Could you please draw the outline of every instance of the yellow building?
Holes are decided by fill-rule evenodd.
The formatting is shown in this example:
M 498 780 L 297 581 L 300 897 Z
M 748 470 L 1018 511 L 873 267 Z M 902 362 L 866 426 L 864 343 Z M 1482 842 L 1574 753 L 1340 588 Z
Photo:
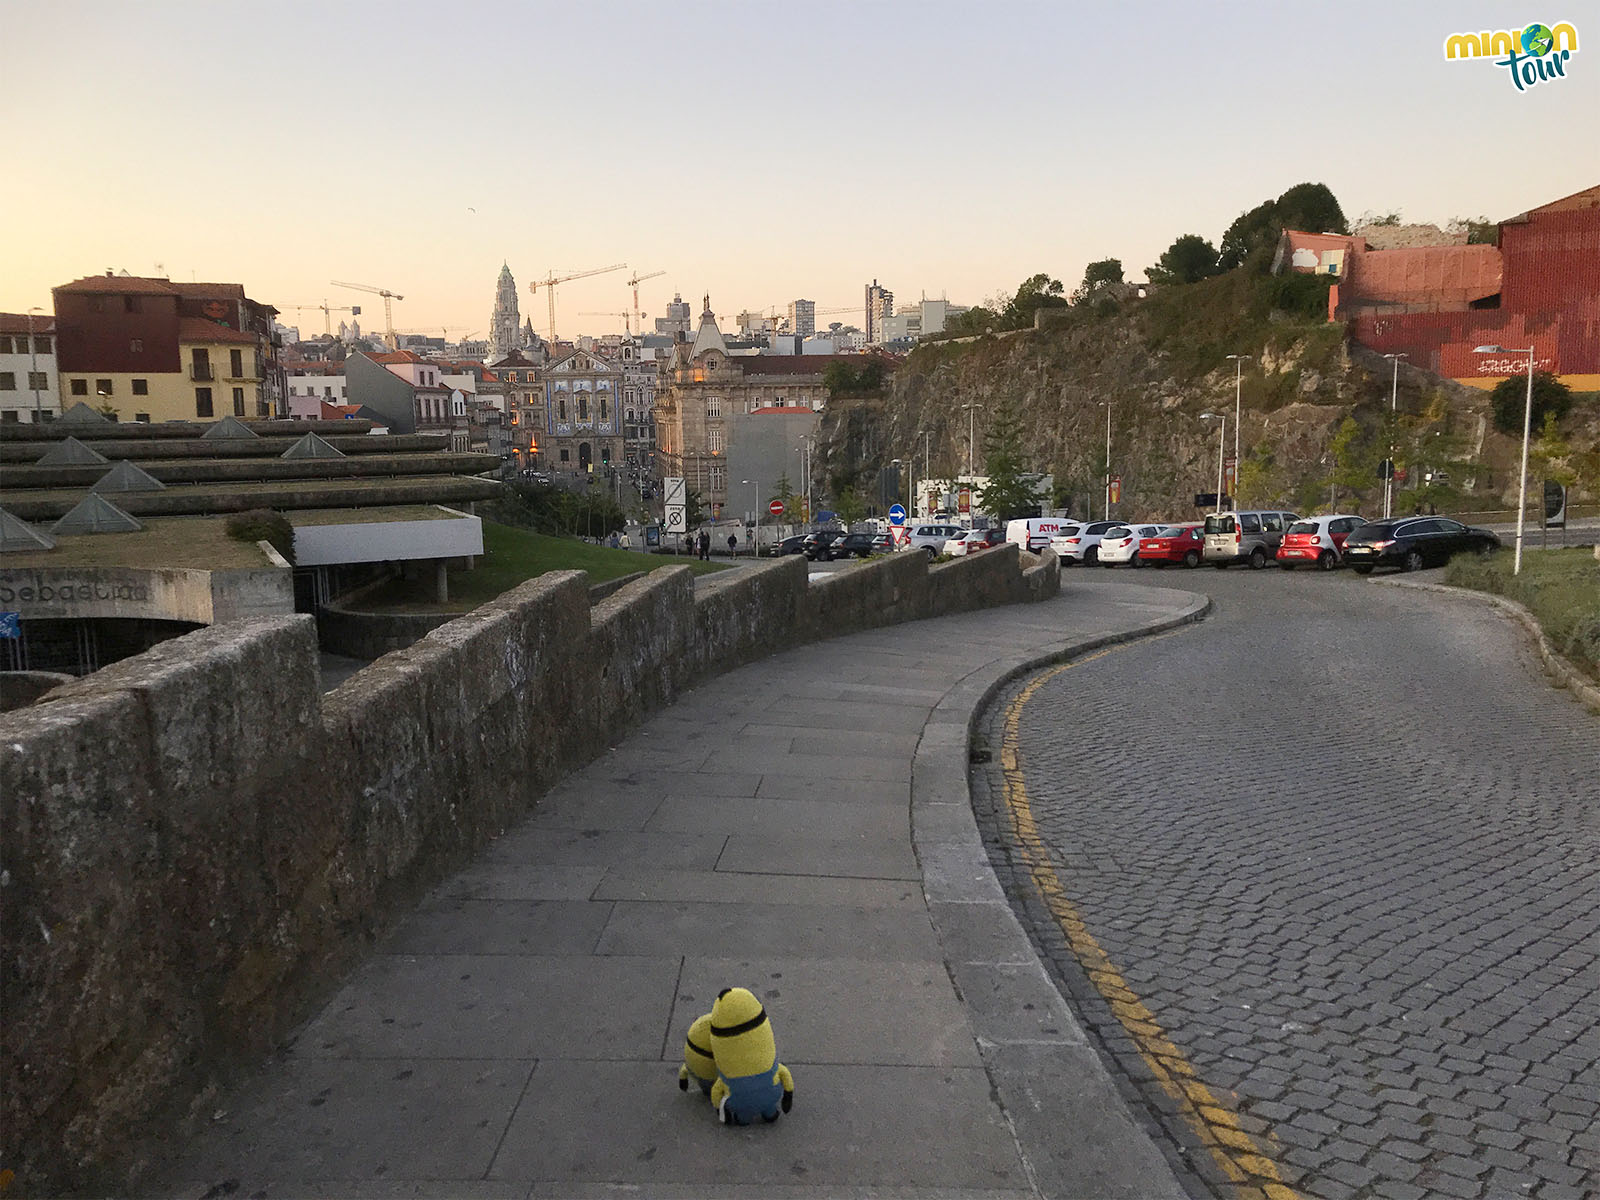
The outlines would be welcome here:
M 163 279 L 108 275 L 89 277 L 54 289 L 58 328 L 60 393 L 63 409 L 81 401 L 128 421 L 213 420 L 229 415 L 255 419 L 273 416 L 284 393 L 270 326 L 274 308 L 249 300 L 240 284 L 177 283 Z

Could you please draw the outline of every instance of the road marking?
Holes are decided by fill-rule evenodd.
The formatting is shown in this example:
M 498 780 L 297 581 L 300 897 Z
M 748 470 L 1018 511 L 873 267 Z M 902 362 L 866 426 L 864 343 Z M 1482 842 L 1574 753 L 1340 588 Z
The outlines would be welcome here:
M 1124 643 L 1052 668 L 1030 681 L 1007 708 L 1001 751 L 1004 792 L 1014 838 L 1024 856 L 1031 881 L 1065 935 L 1073 955 L 1131 1039 L 1159 1085 L 1172 1098 L 1221 1171 L 1240 1188 L 1239 1195 L 1265 1196 L 1270 1200 L 1298 1200 L 1297 1193 L 1285 1185 L 1272 1156 L 1276 1141 L 1254 1138 L 1240 1128 L 1236 1115 L 1207 1087 L 1090 932 L 1061 883 L 1060 874 L 1036 826 L 1018 762 L 1019 730 L 1022 709 L 1046 683 L 1076 666 L 1091 662 L 1136 643 Z M 1168 638 L 1182 629 L 1157 636 Z

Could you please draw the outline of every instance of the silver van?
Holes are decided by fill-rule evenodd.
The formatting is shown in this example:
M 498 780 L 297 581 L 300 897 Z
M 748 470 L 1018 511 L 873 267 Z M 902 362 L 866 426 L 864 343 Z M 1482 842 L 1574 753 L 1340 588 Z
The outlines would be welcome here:
M 1276 552 L 1288 527 L 1301 518 L 1290 512 L 1271 510 L 1216 513 L 1206 516 L 1204 531 L 1204 560 L 1220 569 L 1234 563 L 1247 562 L 1254 570 L 1263 568 L 1275 559 Z

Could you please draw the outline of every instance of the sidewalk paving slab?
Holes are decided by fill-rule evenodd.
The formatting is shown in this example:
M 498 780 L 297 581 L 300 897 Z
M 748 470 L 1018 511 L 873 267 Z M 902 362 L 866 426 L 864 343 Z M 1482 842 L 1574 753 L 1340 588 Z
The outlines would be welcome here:
M 973 716 L 1004 680 L 1035 664 L 1201 616 L 1204 599 L 1162 588 L 1064 586 L 1060 598 L 875 630 L 784 653 L 705 683 L 622 739 L 614 750 L 552 790 L 532 814 L 424 900 L 260 1074 L 228 1096 L 214 1125 L 184 1150 L 158 1194 L 391 1197 L 773 1197 L 779 1200 L 1015 1200 L 1027 1196 L 1182 1196 L 1161 1154 L 1135 1122 L 1008 906 L 980 841 L 967 793 L 967 746 Z M 796 1074 L 795 1108 L 772 1126 L 724 1129 L 702 1096 L 675 1087 L 684 1031 L 726 985 L 750 986 L 769 1008 L 781 1057 Z

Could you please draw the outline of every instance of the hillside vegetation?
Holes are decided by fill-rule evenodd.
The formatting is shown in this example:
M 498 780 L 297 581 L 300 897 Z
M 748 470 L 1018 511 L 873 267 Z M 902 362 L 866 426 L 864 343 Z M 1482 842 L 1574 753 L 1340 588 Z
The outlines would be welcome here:
M 1128 286 L 1079 289 L 1074 303 L 1034 303 L 1039 327 L 985 333 L 918 346 L 879 394 L 836 397 L 824 421 L 830 487 L 872 496 L 877 471 L 894 459 L 911 459 L 923 476 L 923 431 L 928 431 L 927 464 L 935 476 L 957 473 L 967 461 L 968 404 L 975 404 L 976 466 L 981 474 L 986 417 L 1004 398 L 1016 402 L 1033 470 L 1055 476 L 1058 503 L 1077 514 L 1102 507 L 1107 403 L 1112 407 L 1111 470 L 1122 478 L 1123 502 L 1115 513 L 1132 518 L 1193 514 L 1194 493 L 1214 490 L 1218 463 L 1218 424 L 1200 419 L 1204 411 L 1227 415 L 1226 454 L 1234 453 L 1235 354 L 1249 355 L 1242 372 L 1240 503 L 1312 511 L 1334 506 L 1371 514 L 1381 508 L 1380 464 L 1392 439 L 1404 482 L 1397 484 L 1397 511 L 1497 509 L 1515 501 L 1518 441 L 1494 431 L 1489 395 L 1402 365 L 1399 376 L 1398 415 L 1390 420 L 1390 363 L 1346 341 L 1342 326 L 1326 321 L 1326 279 L 1306 275 L 1270 276 L 1259 254 L 1244 266 L 1191 283 L 1161 287 L 1142 300 Z M 1593 499 L 1600 473 L 1600 406 L 1593 395 L 1578 395 L 1538 468 Z

